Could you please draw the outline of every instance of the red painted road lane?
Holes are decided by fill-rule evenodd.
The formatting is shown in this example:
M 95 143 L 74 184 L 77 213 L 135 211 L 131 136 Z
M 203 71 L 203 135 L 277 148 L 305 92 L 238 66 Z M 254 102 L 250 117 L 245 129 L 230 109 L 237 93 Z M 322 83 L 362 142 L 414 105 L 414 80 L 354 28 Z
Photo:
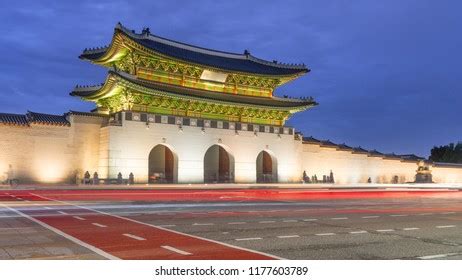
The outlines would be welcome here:
M 389 191 L 377 190 L 362 190 L 358 191 L 344 190 L 322 190 L 322 191 L 286 189 L 280 190 L 251 190 L 247 189 L 235 190 L 137 190 L 33 190 L 34 193 L 53 199 L 65 201 L 144 201 L 167 202 L 189 201 L 194 202 L 201 201 L 205 202 L 210 201 L 302 201 L 325 200 L 337 200 L 342 199 L 346 200 L 359 199 L 409 199 L 422 197 L 423 198 L 449 198 L 458 199 L 462 198 L 462 192 L 450 190 L 393 190 Z M 33 201 L 37 199 L 29 194 L 31 190 L 21 190 L 15 191 L 7 191 L 12 194 L 23 195 Z
M 38 212 L 27 207 L 15 209 L 71 236 L 121 259 L 161 259 L 192 260 L 196 259 L 207 260 L 267 260 L 275 258 L 266 255 L 229 246 L 164 229 L 154 227 L 119 217 L 108 215 L 62 203 L 60 207 L 65 207 L 65 214 L 60 214 L 58 209 L 43 209 Z M 86 220 L 78 220 L 72 216 L 77 213 Z M 34 201 L 46 201 L 47 200 L 36 196 Z M 29 200 L 31 195 L 21 197 Z M 168 246 L 170 250 L 162 247 Z M 56 204 L 60 202 L 52 201 Z

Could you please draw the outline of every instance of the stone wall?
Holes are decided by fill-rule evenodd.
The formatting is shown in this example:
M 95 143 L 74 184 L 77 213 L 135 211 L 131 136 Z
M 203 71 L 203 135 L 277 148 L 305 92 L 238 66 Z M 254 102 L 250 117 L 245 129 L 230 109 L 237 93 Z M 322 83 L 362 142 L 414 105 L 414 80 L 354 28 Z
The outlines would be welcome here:
M 102 118 L 86 116 L 68 115 L 71 126 L 63 126 L 30 124 L 30 126 L 16 126 L 0 124 L 0 177 L 2 181 L 6 179 L 6 174 L 11 166 L 15 177 L 22 183 L 34 182 L 47 183 L 70 183 L 75 179 L 76 171 L 81 173 L 87 170 L 96 170 L 98 166 L 99 150 L 99 132 L 102 122 Z
M 366 183 L 370 177 L 372 183 L 391 183 L 396 175 L 399 183 L 413 182 L 417 167 L 417 161 L 411 162 L 402 161 L 398 159 L 384 159 L 381 157 L 373 157 L 363 153 L 354 153 L 350 151 L 345 151 L 330 147 L 322 147 L 321 145 L 303 143 L 303 152 L 302 169 L 306 171 L 308 176 L 316 175 L 318 179 L 322 179 L 324 175 L 329 175 L 331 170 L 334 175 L 335 183 L 349 184 L 352 183 Z

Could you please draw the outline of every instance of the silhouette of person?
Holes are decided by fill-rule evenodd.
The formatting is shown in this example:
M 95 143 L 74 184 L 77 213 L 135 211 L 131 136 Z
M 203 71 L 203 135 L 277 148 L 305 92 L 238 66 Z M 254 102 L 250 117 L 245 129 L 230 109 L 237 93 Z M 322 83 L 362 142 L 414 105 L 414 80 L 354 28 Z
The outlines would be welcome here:
M 13 168 L 11 164 L 9 164 L 9 167 L 7 172 L 6 173 L 7 177 L 7 181 L 10 186 L 14 185 L 13 184 L 14 178 L 14 172 Z

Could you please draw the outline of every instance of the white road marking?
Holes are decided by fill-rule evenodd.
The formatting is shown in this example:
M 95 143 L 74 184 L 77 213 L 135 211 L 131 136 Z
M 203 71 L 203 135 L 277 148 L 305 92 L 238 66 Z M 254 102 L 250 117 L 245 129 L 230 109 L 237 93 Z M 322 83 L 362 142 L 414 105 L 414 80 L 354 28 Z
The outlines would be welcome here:
M 321 233 L 317 234 L 314 235 L 318 236 L 331 236 L 336 234 L 334 233 Z
M 278 236 L 276 237 L 282 239 L 289 238 L 297 238 L 301 236 L 298 235 L 288 235 L 284 236 Z
M 146 239 L 135 235 L 124 233 L 126 234 L 121 234 L 123 235 L 130 238 L 141 241 L 147 240 Z
M 163 248 L 173 252 L 178 253 L 184 255 L 192 255 L 192 253 L 187 252 L 170 246 L 161 246 L 161 248 Z
M 284 220 L 282 222 L 288 223 L 295 222 L 299 222 L 296 220 Z
M 52 210 L 54 208 L 47 207 L 43 207 L 48 210 Z
M 195 226 L 206 226 L 215 225 L 212 223 L 195 223 L 191 225 Z
M 433 213 L 420 213 L 422 214 L 418 214 L 416 215 L 422 216 L 433 215 Z
M 439 229 L 444 228 L 453 228 L 457 226 L 455 225 L 443 225 L 441 226 L 436 226 L 436 228 L 441 228 Z
M 38 194 L 30 193 L 32 195 L 51 201 L 53 201 L 79 208 L 102 214 L 104 215 L 113 217 L 124 220 L 154 228 L 159 229 L 180 235 L 194 238 L 221 245 L 227 247 L 241 250 L 258 254 L 270 257 L 275 259 L 284 260 L 284 258 L 274 255 L 238 246 L 229 244 L 222 242 L 206 238 L 185 233 L 166 228 L 162 228 L 148 223 L 143 222 L 126 217 L 112 214 L 94 209 L 79 205 L 74 204 L 67 202 L 46 197 Z M 133 192 L 127 194 L 133 194 Z M 119 259 L 117 258 L 113 256 L 113 258 Z
M 229 234 L 229 232 L 222 232 L 222 234 Z
M 418 257 L 418 259 L 425 260 L 438 258 L 442 258 L 451 256 L 460 255 L 460 253 L 449 253 L 447 254 L 431 255 L 426 256 Z
M 396 230 L 393 229 L 380 229 L 375 231 L 379 232 L 392 232 Z
M 234 240 L 239 241 L 245 241 L 256 240 L 260 240 L 263 238 L 259 237 L 255 237 L 253 238 L 239 238 Z
M 47 229 L 52 231 L 57 234 L 71 241 L 92 251 L 99 255 L 100 255 L 108 259 L 116 260 L 120 260 L 119 258 L 108 253 L 98 248 L 84 242 L 53 227 L 21 212 L 15 209 L 9 207 L 5 205 L 1 205 L 4 207 L 16 213 L 21 216 L 26 218 L 38 224 Z
M 409 215 L 406 214 L 396 214 L 392 215 L 389 216 L 393 217 L 404 217 Z
M 259 221 L 259 223 L 263 224 L 274 223 L 276 222 L 274 221 Z
M 380 217 L 378 216 L 364 216 L 361 218 L 365 219 L 378 218 Z
M 157 225 L 160 227 L 173 227 L 177 226 L 173 224 L 170 224 L 166 225 Z
M 227 224 L 233 225 L 246 224 L 246 222 L 230 222 Z
M 98 227 L 105 228 L 108 226 L 102 224 L 96 223 L 91 223 L 94 225 Z
M 421 228 L 417 228 L 413 227 L 415 228 L 403 228 L 404 231 L 410 231 L 414 230 L 418 230 Z
M 312 221 L 316 221 L 319 219 L 313 218 L 309 219 L 303 219 L 303 221 L 308 221 L 306 222 Z
M 63 211 L 56 211 L 59 213 L 63 215 L 67 215 L 67 213 Z
M 73 218 L 80 220 L 87 220 L 85 218 L 78 216 L 73 216 Z
M 336 218 L 331 218 L 331 220 L 346 220 L 350 218 L 345 217 L 334 217 Z
M 366 231 L 362 230 L 360 231 L 356 231 L 348 232 L 351 234 L 358 234 L 369 233 Z

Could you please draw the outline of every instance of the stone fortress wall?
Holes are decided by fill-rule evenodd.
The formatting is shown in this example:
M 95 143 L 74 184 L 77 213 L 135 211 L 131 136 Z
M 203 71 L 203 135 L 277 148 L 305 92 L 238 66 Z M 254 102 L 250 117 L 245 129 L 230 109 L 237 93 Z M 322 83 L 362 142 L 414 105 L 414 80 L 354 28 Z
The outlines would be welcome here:
M 158 145 L 168 147 L 174 154 L 177 168 L 175 182 L 184 183 L 202 183 L 204 179 L 204 155 L 211 146 L 217 145 L 222 147 L 233 157 L 234 177 L 236 183 L 254 183 L 257 176 L 256 159 L 262 151 L 268 152 L 275 161 L 279 183 L 301 182 L 304 170 L 309 177 L 316 175 L 319 180 L 333 172 L 335 183 L 342 184 L 367 183 L 370 177 L 371 183 L 405 183 L 414 182 L 419 159 L 380 155 L 365 151 L 349 149 L 329 142 L 317 141 L 304 141 L 297 135 L 293 135 L 293 130 L 279 133 L 270 133 L 266 127 L 261 131 L 236 131 L 232 129 L 190 126 L 182 126 L 176 123 L 151 123 L 140 120 L 140 115 L 136 113 L 132 114 L 132 120 L 126 120 L 125 112 L 121 112 L 119 123 L 110 124 L 106 118 L 89 114 L 67 114 L 68 125 L 54 125 L 34 123 L 27 125 L 15 125 L 0 123 L 0 180 L 4 181 L 11 165 L 15 176 L 22 183 L 73 183 L 87 171 L 91 174 L 98 172 L 100 178 L 116 178 L 120 171 L 126 179 L 129 173 L 133 173 L 136 183 L 146 183 L 148 179 L 148 158 L 151 150 Z M 431 167 L 434 183 L 462 183 L 462 166 L 453 164 L 427 163 Z

